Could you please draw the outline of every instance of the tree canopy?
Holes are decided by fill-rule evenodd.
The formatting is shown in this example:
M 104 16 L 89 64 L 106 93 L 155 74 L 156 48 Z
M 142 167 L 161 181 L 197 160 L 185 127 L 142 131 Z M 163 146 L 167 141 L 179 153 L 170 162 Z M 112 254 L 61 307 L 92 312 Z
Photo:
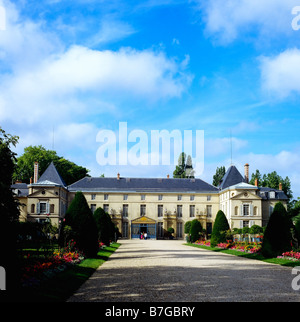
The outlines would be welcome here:
M 173 178 L 194 178 L 195 172 L 193 168 L 192 161 L 192 159 L 190 155 L 186 156 L 187 155 L 183 152 L 182 152 L 179 157 L 178 160 L 178 164 L 175 169 L 173 173 Z
M 24 154 L 17 158 L 16 162 L 16 166 L 13 175 L 13 180 L 20 180 L 23 182 L 29 183 L 32 176 L 33 178 L 34 168 L 34 163 L 35 161 L 39 162 L 39 171 L 41 175 L 46 169 L 52 161 L 63 179 L 67 186 L 79 180 L 88 175 L 89 170 L 70 161 L 64 158 L 57 155 L 56 151 L 50 150 L 46 150 L 43 146 L 39 145 L 40 146 L 29 146 L 24 149 Z
M 282 189 L 287 196 L 290 200 L 293 198 L 291 187 L 291 182 L 288 176 L 284 179 L 275 171 L 274 171 L 270 173 L 261 175 L 260 171 L 256 169 L 256 173 L 252 173 L 249 183 L 253 185 L 255 184 L 255 179 L 259 180 L 258 181 L 258 185 L 263 187 L 267 187 L 275 189 L 279 189 L 279 185 L 281 182 L 282 186 Z
M 226 172 L 225 166 L 223 166 L 219 167 L 221 168 L 217 167 L 215 175 L 213 177 L 213 181 L 212 185 L 217 186 L 215 187 L 219 186 L 220 182 L 224 176 Z
M 18 280 L 18 270 L 17 266 L 18 264 L 16 251 L 17 247 L 16 241 L 17 239 L 17 227 L 19 216 L 18 202 L 14 198 L 13 192 L 11 189 L 11 180 L 15 164 L 15 153 L 11 150 L 11 146 L 16 146 L 19 137 L 8 134 L 0 127 L 0 165 L 1 163 L 0 172 L 0 246 L 0 266 L 4 267 L 9 273 L 6 281 L 7 289 L 11 289 L 17 286 L 16 285 Z

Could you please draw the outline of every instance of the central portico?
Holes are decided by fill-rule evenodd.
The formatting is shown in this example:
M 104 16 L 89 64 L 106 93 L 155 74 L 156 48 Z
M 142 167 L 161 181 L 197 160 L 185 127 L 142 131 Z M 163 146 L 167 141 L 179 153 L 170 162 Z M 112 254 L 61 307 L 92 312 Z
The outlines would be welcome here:
M 147 233 L 147 238 L 154 239 L 156 239 L 156 221 L 146 216 L 142 216 L 135 219 L 131 221 L 131 238 L 140 238 L 141 234 L 143 233 Z

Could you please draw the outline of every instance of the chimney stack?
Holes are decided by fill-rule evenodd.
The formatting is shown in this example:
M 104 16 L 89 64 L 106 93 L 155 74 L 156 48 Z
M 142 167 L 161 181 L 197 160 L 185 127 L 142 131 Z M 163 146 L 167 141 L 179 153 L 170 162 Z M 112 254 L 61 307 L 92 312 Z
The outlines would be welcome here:
M 38 161 L 37 163 L 36 161 L 34 164 L 34 183 L 37 183 L 38 179 L 39 165 Z
M 169 173 L 167 176 L 167 179 L 169 179 Z
M 249 165 L 247 162 L 244 167 L 245 173 L 245 180 L 247 184 L 249 181 Z
M 255 186 L 258 187 L 258 180 L 259 179 L 255 178 Z
M 282 183 L 279 183 L 279 190 L 283 191 L 282 190 Z
M 117 180 L 121 179 L 120 178 L 120 174 L 118 172 L 117 176 Z
M 31 176 L 30 178 L 30 184 L 34 183 L 33 182 L 33 178 Z

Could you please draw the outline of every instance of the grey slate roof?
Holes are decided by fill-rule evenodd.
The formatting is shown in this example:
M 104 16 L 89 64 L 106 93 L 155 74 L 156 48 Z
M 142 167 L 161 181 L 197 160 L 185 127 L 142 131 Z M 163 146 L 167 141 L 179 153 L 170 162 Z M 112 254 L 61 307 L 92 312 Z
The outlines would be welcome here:
M 66 185 L 64 181 L 58 172 L 53 162 L 51 162 L 47 169 L 45 171 L 39 179 L 37 183 L 38 184 L 47 183 L 45 184 L 54 183 L 61 186 L 66 187 Z M 46 182 L 48 181 L 49 183 Z
M 128 178 L 120 177 L 120 179 L 114 178 L 92 177 L 86 177 L 68 186 L 68 191 L 94 191 L 115 192 L 113 191 L 132 192 L 172 192 L 183 193 L 187 192 L 218 193 L 219 189 L 207 183 L 200 179 L 184 179 L 168 178 L 170 179 L 162 178 Z
M 222 190 L 224 189 L 242 182 L 246 182 L 245 178 L 241 175 L 237 168 L 233 165 L 231 165 L 226 172 L 219 186 L 219 189 Z
M 27 185 L 26 183 L 16 183 L 11 185 L 11 188 L 18 197 L 24 197 L 28 196 L 29 192 L 29 188 L 28 190 Z
M 284 192 L 285 191 L 270 188 L 266 187 L 260 187 L 259 189 L 259 193 L 260 197 L 264 200 L 270 199 L 281 200 L 288 200 L 288 198 Z M 271 198 L 270 192 L 273 191 L 275 192 L 275 198 Z

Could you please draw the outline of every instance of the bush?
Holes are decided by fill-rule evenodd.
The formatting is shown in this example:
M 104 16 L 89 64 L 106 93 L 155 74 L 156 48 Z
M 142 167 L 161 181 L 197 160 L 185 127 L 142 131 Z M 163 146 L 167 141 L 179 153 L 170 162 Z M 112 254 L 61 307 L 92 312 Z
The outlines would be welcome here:
M 114 224 L 111 219 L 110 215 L 105 212 L 100 206 L 99 208 L 97 208 L 93 215 L 96 223 L 98 234 L 98 239 L 107 246 L 111 245 L 110 244 L 110 241 L 114 240 L 115 231 L 115 227 Z
M 223 211 L 219 210 L 216 217 L 213 227 L 211 238 L 211 246 L 216 248 L 217 244 L 222 243 L 226 241 L 226 231 L 230 230 L 229 224 L 225 215 Z
M 195 219 L 191 222 L 190 229 L 190 234 L 191 242 L 194 242 L 198 240 L 200 236 L 199 236 L 202 232 L 202 226 L 200 222 L 196 219 Z
M 92 257 L 96 256 L 99 248 L 98 241 L 98 237 L 96 224 L 92 213 L 82 192 L 77 192 L 66 213 L 64 222 L 60 232 L 60 244 L 62 244 L 62 241 L 67 241 L 73 239 L 76 241 L 78 249 L 82 251 L 88 257 Z M 64 233 L 66 225 L 72 227 L 68 231 L 69 235 L 65 239 Z
M 292 238 L 291 233 L 292 223 L 287 214 L 286 210 L 281 202 L 278 202 L 275 206 L 270 218 L 264 234 L 263 242 L 262 247 L 262 253 L 264 257 L 269 258 L 276 257 L 287 251 L 291 250 L 291 244 Z
M 184 226 L 184 233 L 186 234 L 190 234 L 191 221 L 187 221 Z
M 258 234 L 264 233 L 263 232 L 263 228 L 261 226 L 257 225 L 253 225 L 253 227 L 252 225 L 249 231 L 249 233 L 253 235 Z

